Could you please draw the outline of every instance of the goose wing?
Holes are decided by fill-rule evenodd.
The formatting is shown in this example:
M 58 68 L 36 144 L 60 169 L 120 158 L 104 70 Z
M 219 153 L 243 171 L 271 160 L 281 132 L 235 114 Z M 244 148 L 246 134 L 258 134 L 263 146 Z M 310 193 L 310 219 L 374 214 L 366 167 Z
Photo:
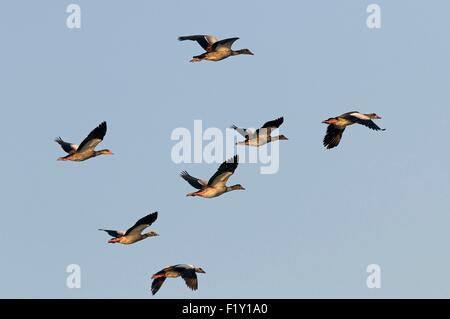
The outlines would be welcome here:
M 240 128 L 234 125 L 232 125 L 231 128 L 235 130 L 247 140 L 252 139 L 255 135 L 255 131 L 250 129 L 242 128 Z
M 339 127 L 334 125 L 330 125 L 327 127 L 327 131 L 323 141 L 323 145 L 328 149 L 334 148 L 335 147 L 339 144 L 343 134 L 345 127 Z
M 274 120 L 266 122 L 262 127 L 263 128 L 279 128 L 283 122 L 284 121 L 284 117 L 281 117 Z
M 211 48 L 214 43 L 217 42 L 217 38 L 215 36 L 211 35 L 192 35 L 188 36 L 182 36 L 178 37 L 178 41 L 183 41 L 187 40 L 196 41 L 204 50 L 208 52 L 211 51 Z
M 382 129 L 366 115 L 356 111 L 352 112 L 349 112 L 345 114 L 344 115 L 355 123 L 363 125 L 373 130 L 379 131 L 380 130 L 384 131 L 386 129 Z
M 363 120 L 356 118 L 355 118 L 354 122 L 365 126 L 373 130 L 378 131 L 383 131 L 386 130 L 381 128 L 371 120 Z
M 201 189 L 208 184 L 204 181 L 200 179 L 194 177 L 188 174 L 187 171 L 182 171 L 180 175 L 183 179 L 187 181 L 191 186 L 197 189 Z
M 93 150 L 103 139 L 105 135 L 107 130 L 107 126 L 106 122 L 102 122 L 102 123 L 90 132 L 89 134 L 82 142 L 79 146 L 77 151 L 82 152 L 88 150 Z
M 70 143 L 63 141 L 61 137 L 59 137 L 55 139 L 55 143 L 56 142 L 61 146 L 63 150 L 69 154 L 72 154 L 76 152 L 79 147 L 77 144 Z
M 186 269 L 182 271 L 181 272 L 181 276 L 184 280 L 186 284 L 189 288 L 193 290 L 197 290 L 198 288 L 198 283 L 197 276 L 194 269 Z
M 151 286 L 151 290 L 153 295 L 155 295 L 161 287 L 163 284 L 166 278 L 166 277 L 162 276 L 164 277 L 159 277 L 154 279 Z
M 140 234 L 145 228 L 149 227 L 152 223 L 156 221 L 158 214 L 158 212 L 154 212 L 140 219 L 130 228 L 126 231 L 125 236 L 132 234 Z
M 224 186 L 226 182 L 227 182 L 229 178 L 234 172 L 238 165 L 238 155 L 235 155 L 233 158 L 226 161 L 221 164 L 216 172 L 210 179 L 208 182 L 208 186 L 219 185 Z
M 280 127 L 284 120 L 283 116 L 274 120 L 266 122 L 261 128 L 257 130 L 257 135 L 261 134 L 264 135 L 270 135 L 272 131 Z
M 119 238 L 123 236 L 124 236 L 125 232 L 124 231 L 110 230 L 103 229 L 99 229 L 99 231 L 104 231 L 110 235 L 110 236 L 115 238 Z
M 227 50 L 231 50 L 231 48 L 234 42 L 240 38 L 237 37 L 233 37 L 235 38 L 229 38 L 225 39 L 215 42 L 212 46 L 212 51 Z

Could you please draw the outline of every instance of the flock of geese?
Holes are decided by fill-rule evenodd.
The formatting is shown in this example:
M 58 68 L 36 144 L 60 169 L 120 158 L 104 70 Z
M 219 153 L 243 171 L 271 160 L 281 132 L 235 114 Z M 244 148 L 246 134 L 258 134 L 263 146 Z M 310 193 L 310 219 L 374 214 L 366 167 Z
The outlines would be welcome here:
M 180 176 L 198 191 L 188 193 L 186 196 L 196 196 L 206 198 L 213 198 L 235 190 L 246 190 L 241 184 L 227 186 L 226 184 L 237 168 L 239 159 L 237 155 L 222 163 L 214 174 L 210 177 L 208 181 L 191 176 L 187 171 L 182 171 Z M 112 151 L 108 149 L 94 150 L 103 140 L 107 131 L 107 122 L 102 122 L 88 134 L 88 135 L 79 145 L 64 141 L 61 137 L 54 139 L 68 155 L 58 158 L 59 161 L 84 161 L 102 155 L 113 155 Z M 346 127 L 355 124 L 360 124 L 377 131 L 384 131 L 372 121 L 382 118 L 375 113 L 364 114 L 356 111 L 352 111 L 323 121 L 324 124 L 328 124 L 326 134 L 323 140 L 323 145 L 328 149 L 338 146 Z M 250 50 L 244 49 L 235 51 L 231 48 L 237 37 L 218 41 L 215 36 L 207 35 L 179 36 L 180 41 L 189 40 L 196 41 L 206 52 L 193 57 L 191 62 L 199 62 L 203 60 L 214 61 L 219 61 L 229 57 L 243 54 L 254 55 Z M 166 278 L 183 278 L 187 286 L 194 291 L 198 289 L 197 273 L 205 273 L 204 269 L 188 264 L 179 264 L 169 266 L 155 273 L 151 278 L 152 282 L 151 289 L 153 296 L 160 289 Z M 142 232 L 157 220 L 158 212 L 154 212 L 140 219 L 126 231 L 99 229 L 112 237 L 107 243 L 118 243 L 126 245 L 133 244 L 149 237 L 159 236 L 157 232 L 151 231 L 146 233 Z M 259 129 L 255 130 L 240 128 L 234 125 L 230 127 L 246 139 L 235 144 L 239 145 L 258 147 L 275 141 L 288 140 L 284 135 L 272 136 L 272 132 L 282 125 L 285 118 L 281 117 L 274 120 L 266 122 Z

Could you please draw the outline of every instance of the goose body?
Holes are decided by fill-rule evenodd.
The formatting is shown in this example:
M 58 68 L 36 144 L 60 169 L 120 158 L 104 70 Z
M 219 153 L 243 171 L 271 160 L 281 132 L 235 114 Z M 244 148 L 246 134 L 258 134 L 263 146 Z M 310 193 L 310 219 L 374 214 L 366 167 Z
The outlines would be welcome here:
M 197 196 L 207 198 L 213 198 L 234 190 L 244 190 L 246 189 L 239 184 L 231 186 L 226 186 L 226 183 L 231 176 L 234 172 L 238 165 L 238 155 L 236 155 L 231 159 L 222 163 L 215 174 L 210 178 L 208 182 L 194 177 L 190 175 L 184 170 L 180 175 L 183 179 L 187 181 L 190 185 L 199 190 L 198 191 L 186 194 L 186 196 Z
M 231 38 L 220 40 L 218 41 L 216 37 L 211 35 L 193 35 L 189 36 L 180 36 L 177 40 L 182 41 L 188 40 L 195 41 L 206 51 L 200 55 L 194 56 L 190 62 L 199 62 L 203 60 L 214 61 L 219 61 L 229 57 L 243 54 L 252 55 L 254 54 L 248 49 L 234 50 L 233 51 L 232 46 L 235 41 L 239 39 L 238 37 Z
M 189 288 L 193 290 L 198 290 L 198 282 L 196 273 L 205 273 L 204 269 L 187 264 L 179 264 L 177 265 L 167 267 L 156 273 L 150 278 L 153 279 L 151 288 L 153 296 L 160 289 L 166 278 L 173 278 L 182 277 Z
M 97 151 L 95 148 L 98 144 L 102 142 L 107 130 L 107 126 L 106 122 L 102 122 L 99 126 L 92 130 L 86 138 L 82 141 L 80 145 L 75 144 L 66 142 L 59 137 L 55 140 L 62 148 L 68 155 L 63 157 L 59 157 L 58 160 L 65 161 L 84 161 L 91 158 L 101 155 L 110 155 L 114 154 L 108 149 L 105 149 Z
M 373 119 L 381 119 L 381 117 L 375 113 L 364 114 L 356 111 L 348 112 L 333 118 L 329 118 L 321 123 L 328 124 L 328 125 L 326 134 L 323 141 L 324 146 L 329 149 L 333 148 L 339 145 L 341 139 L 344 131 L 346 127 L 355 124 L 360 124 L 365 126 L 373 130 L 379 131 L 383 131 L 386 129 L 382 129 L 377 125 L 373 121 Z
M 151 231 L 146 233 L 142 233 L 142 231 L 151 225 L 157 218 L 158 214 L 159 213 L 155 212 L 140 219 L 130 228 L 126 232 L 122 231 L 102 229 L 98 229 L 101 231 L 105 231 L 113 238 L 108 241 L 108 243 L 118 243 L 127 245 L 135 243 L 149 237 L 160 236 L 155 232 Z
M 236 145 L 243 145 L 254 146 L 258 147 L 266 144 L 272 142 L 280 140 L 288 140 L 287 136 L 281 135 L 271 137 L 271 132 L 280 127 L 285 118 L 281 117 L 274 120 L 266 122 L 262 127 L 254 131 L 244 128 L 238 128 L 236 125 L 230 126 L 240 134 L 245 137 L 245 141 L 237 142 Z

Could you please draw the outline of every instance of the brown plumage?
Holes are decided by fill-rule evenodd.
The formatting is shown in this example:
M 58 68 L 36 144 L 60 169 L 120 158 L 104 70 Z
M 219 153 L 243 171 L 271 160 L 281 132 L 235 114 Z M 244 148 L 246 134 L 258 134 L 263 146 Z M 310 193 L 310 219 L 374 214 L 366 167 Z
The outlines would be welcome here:
M 108 233 L 113 238 L 108 241 L 108 243 L 118 243 L 127 245 L 135 243 L 149 237 L 160 236 L 156 232 L 152 231 L 146 233 L 142 233 L 142 231 L 153 224 L 156 220 L 158 216 L 158 212 L 155 212 L 141 218 L 131 227 L 125 232 L 115 230 L 99 229 L 100 231 L 104 231 Z
M 373 130 L 379 131 L 383 131 L 386 129 L 382 129 L 375 124 L 372 120 L 375 119 L 380 119 L 382 118 L 375 113 L 364 114 L 356 111 L 352 111 L 333 118 L 329 118 L 321 123 L 328 124 L 328 125 L 326 134 L 323 141 L 324 146 L 328 149 L 334 148 L 339 144 L 342 137 L 344 131 L 347 126 L 355 124 L 360 124 L 365 126 Z
M 229 57 L 243 54 L 252 55 L 254 54 L 248 49 L 234 50 L 231 48 L 234 42 L 239 39 L 238 37 L 230 38 L 218 41 L 216 37 L 211 35 L 192 35 L 190 36 L 180 36 L 178 39 L 179 41 L 183 41 L 187 40 L 196 41 L 206 52 L 200 55 L 194 56 L 190 62 L 199 62 L 203 60 L 214 61 L 219 61 Z
M 231 186 L 226 186 L 226 183 L 236 169 L 238 165 L 238 155 L 236 155 L 232 158 L 222 163 L 214 175 L 210 178 L 208 182 L 201 179 L 196 178 L 190 175 L 184 170 L 180 175 L 183 179 L 187 181 L 190 185 L 199 190 L 188 194 L 185 196 L 197 196 L 207 198 L 211 198 L 216 197 L 228 192 L 235 190 L 246 190 L 242 185 L 238 184 Z
M 184 280 L 186 284 L 190 289 L 194 290 L 198 290 L 198 282 L 196 273 L 206 273 L 202 268 L 191 265 L 185 264 L 180 264 L 176 265 L 167 267 L 156 273 L 150 278 L 153 279 L 151 288 L 153 296 L 160 289 L 166 278 L 176 278 L 181 276 Z
M 106 122 L 102 122 L 99 126 L 92 130 L 87 137 L 83 140 L 79 146 L 75 144 L 70 143 L 63 141 L 60 137 L 54 140 L 61 146 L 63 150 L 69 154 L 69 155 L 63 157 L 59 157 L 58 160 L 67 161 L 83 161 L 88 159 L 94 157 L 101 155 L 110 155 L 114 154 L 108 149 L 96 151 L 95 148 L 103 139 L 105 135 L 107 130 L 107 126 Z
M 244 128 L 240 128 L 234 125 L 230 126 L 235 130 L 244 137 L 246 137 L 244 141 L 237 142 L 236 145 L 243 145 L 254 146 L 258 147 L 266 144 L 272 142 L 280 140 L 288 140 L 287 136 L 281 135 L 275 136 L 271 136 L 272 131 L 280 127 L 283 122 L 285 118 L 281 117 L 274 120 L 269 121 L 264 123 L 262 127 L 256 130 L 252 130 Z

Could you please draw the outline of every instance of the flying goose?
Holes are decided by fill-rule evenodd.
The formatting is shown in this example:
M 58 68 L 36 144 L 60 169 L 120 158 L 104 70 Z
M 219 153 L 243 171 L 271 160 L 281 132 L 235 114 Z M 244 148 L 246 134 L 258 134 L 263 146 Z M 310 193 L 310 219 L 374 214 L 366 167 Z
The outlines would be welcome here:
M 130 228 L 126 232 L 122 231 L 113 230 L 99 229 L 100 231 L 104 231 L 108 233 L 113 238 L 108 241 L 108 243 L 118 243 L 128 245 L 140 241 L 149 237 L 160 236 L 156 232 L 152 231 L 143 234 L 142 231 L 148 227 L 154 222 L 156 221 L 158 213 L 154 212 L 140 219 Z
M 55 141 L 61 146 L 63 150 L 69 154 L 68 156 L 60 157 L 56 160 L 69 161 L 83 161 L 88 159 L 94 157 L 101 155 L 110 155 L 114 154 L 108 149 L 96 151 L 95 148 L 103 139 L 105 135 L 107 130 L 107 126 L 106 122 L 102 122 L 99 126 L 92 130 L 86 138 L 82 142 L 80 145 L 75 144 L 66 142 L 61 139 L 61 137 L 56 138 Z
M 243 49 L 234 51 L 231 47 L 235 41 L 239 39 L 238 37 L 230 38 L 218 41 L 216 37 L 211 35 L 193 35 L 189 36 L 180 36 L 177 40 L 182 41 L 188 40 L 195 41 L 207 52 L 197 56 L 194 56 L 190 62 L 199 62 L 203 60 L 215 61 L 219 61 L 229 57 L 243 54 L 252 55 L 254 54 L 248 49 Z
M 190 289 L 194 290 L 198 290 L 198 282 L 196 273 L 205 273 L 205 271 L 201 268 L 196 267 L 192 265 L 184 264 L 179 264 L 177 265 L 167 267 L 156 273 L 150 278 L 154 280 L 153 281 L 151 287 L 152 294 L 155 295 L 159 289 L 160 289 L 166 278 L 176 278 L 181 276 L 184 280 L 186 284 Z
M 360 124 L 365 126 L 373 130 L 379 131 L 383 131 L 386 129 L 382 129 L 375 124 L 371 119 L 380 119 L 382 118 L 375 113 L 364 114 L 356 111 L 352 111 L 333 118 L 329 118 L 321 123 L 329 124 L 327 130 L 326 134 L 323 141 L 324 146 L 328 149 L 334 148 L 338 145 L 342 137 L 343 132 L 347 126 L 355 124 Z
M 194 177 L 190 175 L 185 171 L 181 172 L 180 176 L 185 180 L 192 186 L 199 190 L 188 194 L 185 196 L 198 196 L 206 198 L 211 198 L 216 197 L 228 192 L 235 190 L 244 190 L 246 189 L 239 184 L 237 184 L 229 187 L 225 185 L 230 177 L 234 172 L 238 165 L 238 155 L 234 155 L 233 159 L 229 159 L 229 160 L 222 163 L 215 174 L 210 178 L 208 182 Z
M 287 136 L 281 135 L 272 137 L 271 135 L 272 131 L 280 127 L 285 118 L 281 117 L 274 120 L 266 122 L 262 127 L 256 130 L 257 131 L 243 128 L 239 128 L 234 125 L 230 126 L 240 134 L 245 137 L 245 141 L 237 142 L 236 145 L 243 145 L 256 146 L 258 147 L 271 142 L 279 140 L 288 140 Z

